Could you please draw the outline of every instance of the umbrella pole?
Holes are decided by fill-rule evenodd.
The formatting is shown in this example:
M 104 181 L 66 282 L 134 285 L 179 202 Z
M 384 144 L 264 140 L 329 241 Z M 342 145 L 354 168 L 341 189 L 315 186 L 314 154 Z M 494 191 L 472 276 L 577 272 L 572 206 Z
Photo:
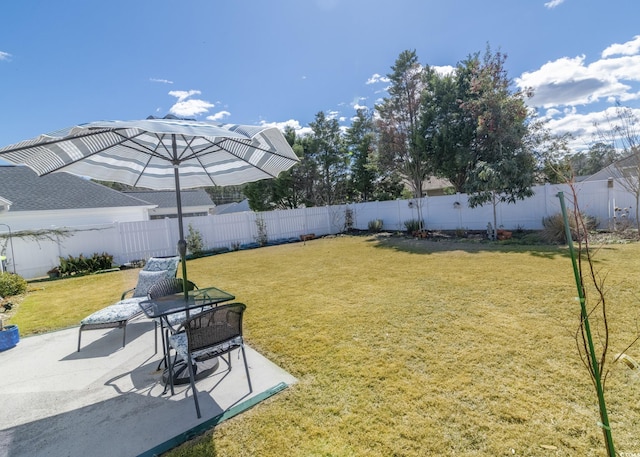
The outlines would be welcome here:
M 179 232 L 178 250 L 181 260 L 183 284 L 183 290 L 185 301 L 186 303 L 188 301 L 188 297 L 186 255 L 187 246 L 184 237 L 184 233 L 182 217 L 182 212 L 180 188 L 179 173 L 179 162 L 174 162 L 174 172 L 177 208 L 177 213 Z M 176 139 L 175 135 L 172 135 L 172 142 L 174 157 L 177 157 L 177 152 Z M 190 317 L 187 309 L 187 319 Z

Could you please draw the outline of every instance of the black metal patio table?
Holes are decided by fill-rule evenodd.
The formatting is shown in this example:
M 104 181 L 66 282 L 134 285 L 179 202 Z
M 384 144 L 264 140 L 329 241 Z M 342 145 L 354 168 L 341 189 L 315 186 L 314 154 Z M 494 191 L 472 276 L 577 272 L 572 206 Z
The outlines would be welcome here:
M 169 322 L 168 317 L 173 314 L 184 312 L 187 319 L 192 311 L 200 310 L 235 299 L 234 295 L 214 287 L 208 287 L 190 291 L 185 296 L 184 292 L 142 301 L 139 305 L 147 317 L 160 320 L 162 333 L 164 337 L 165 326 L 172 332 L 177 331 Z M 196 364 L 196 378 L 200 379 L 207 376 L 217 369 L 218 363 L 217 358 L 202 364 Z M 174 369 L 174 384 L 189 383 L 188 371 L 185 362 Z M 169 363 L 169 351 L 164 343 L 163 345 L 165 368 Z M 165 370 L 162 381 L 167 382 L 167 370 Z

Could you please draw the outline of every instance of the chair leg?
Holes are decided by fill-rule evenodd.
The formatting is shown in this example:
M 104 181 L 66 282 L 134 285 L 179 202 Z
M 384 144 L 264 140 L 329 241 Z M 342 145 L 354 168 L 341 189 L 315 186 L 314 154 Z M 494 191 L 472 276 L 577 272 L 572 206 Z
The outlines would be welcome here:
M 166 341 L 166 356 L 165 363 L 167 364 L 169 383 L 171 391 L 171 395 L 175 395 L 173 379 L 174 375 L 173 369 L 178 357 L 177 352 L 173 364 L 171 363 L 170 356 L 170 346 L 169 341 L 167 336 Z M 166 393 L 166 383 L 165 385 L 165 389 L 163 393 Z
M 123 327 L 123 337 L 122 346 L 124 349 L 126 342 L 126 322 Z
M 249 373 L 248 363 L 247 360 L 244 346 L 241 346 L 241 349 L 244 361 L 245 369 L 250 392 L 252 392 L 253 391 Z
M 193 365 L 191 361 L 190 356 L 186 362 L 188 366 L 191 387 L 195 404 L 198 419 L 200 419 L 201 415 L 197 396 L 197 392 L 195 386 L 195 377 Z
M 81 325 L 79 329 L 78 342 L 78 347 L 77 351 L 80 352 L 81 342 L 81 337 L 82 327 Z
M 158 351 L 158 325 L 157 321 L 154 320 L 154 345 L 155 349 L 154 351 L 154 355 L 156 355 Z

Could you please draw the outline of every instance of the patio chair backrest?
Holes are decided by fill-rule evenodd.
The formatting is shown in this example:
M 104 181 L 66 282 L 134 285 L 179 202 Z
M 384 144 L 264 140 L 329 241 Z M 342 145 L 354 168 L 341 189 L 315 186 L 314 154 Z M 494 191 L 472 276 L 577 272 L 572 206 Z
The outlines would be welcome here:
M 184 282 L 182 278 L 167 278 L 156 283 L 150 288 L 148 294 L 149 298 L 153 299 L 183 292 L 183 288 Z M 195 289 L 198 287 L 192 282 L 187 280 L 187 290 L 190 291 Z
M 138 282 L 133 293 L 133 297 L 146 297 L 151 287 L 156 283 L 164 279 L 174 278 L 176 276 L 178 267 L 180 260 L 180 256 L 173 256 L 171 257 L 151 257 L 146 263 L 144 267 L 139 273 Z
M 206 310 L 196 316 L 192 317 L 183 324 L 186 332 L 188 344 L 188 352 L 192 354 L 206 352 L 206 349 L 223 345 L 228 342 L 228 347 L 224 352 L 242 344 L 242 320 L 246 305 L 239 303 L 231 303 Z
M 145 265 L 141 271 L 167 271 L 174 277 L 176 276 L 178 267 L 180 260 L 180 256 L 169 256 L 165 257 L 151 257 L 146 261 Z

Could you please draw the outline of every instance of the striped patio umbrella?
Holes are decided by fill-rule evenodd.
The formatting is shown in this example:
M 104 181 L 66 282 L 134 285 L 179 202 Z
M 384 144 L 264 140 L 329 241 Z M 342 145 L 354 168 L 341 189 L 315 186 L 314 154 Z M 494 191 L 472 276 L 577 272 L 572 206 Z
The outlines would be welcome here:
M 166 117 L 161 119 L 151 117 L 143 120 L 125 121 L 97 121 L 68 128 L 0 148 L 0 158 L 15 164 L 27 165 L 39 175 L 62 171 L 104 181 L 113 181 L 148 189 L 176 189 L 179 230 L 178 250 L 182 258 L 183 280 L 187 280 L 185 256 L 186 246 L 184 235 L 180 189 L 189 188 L 236 185 L 274 177 L 296 164 L 298 158 L 278 128 L 204 122 Z

